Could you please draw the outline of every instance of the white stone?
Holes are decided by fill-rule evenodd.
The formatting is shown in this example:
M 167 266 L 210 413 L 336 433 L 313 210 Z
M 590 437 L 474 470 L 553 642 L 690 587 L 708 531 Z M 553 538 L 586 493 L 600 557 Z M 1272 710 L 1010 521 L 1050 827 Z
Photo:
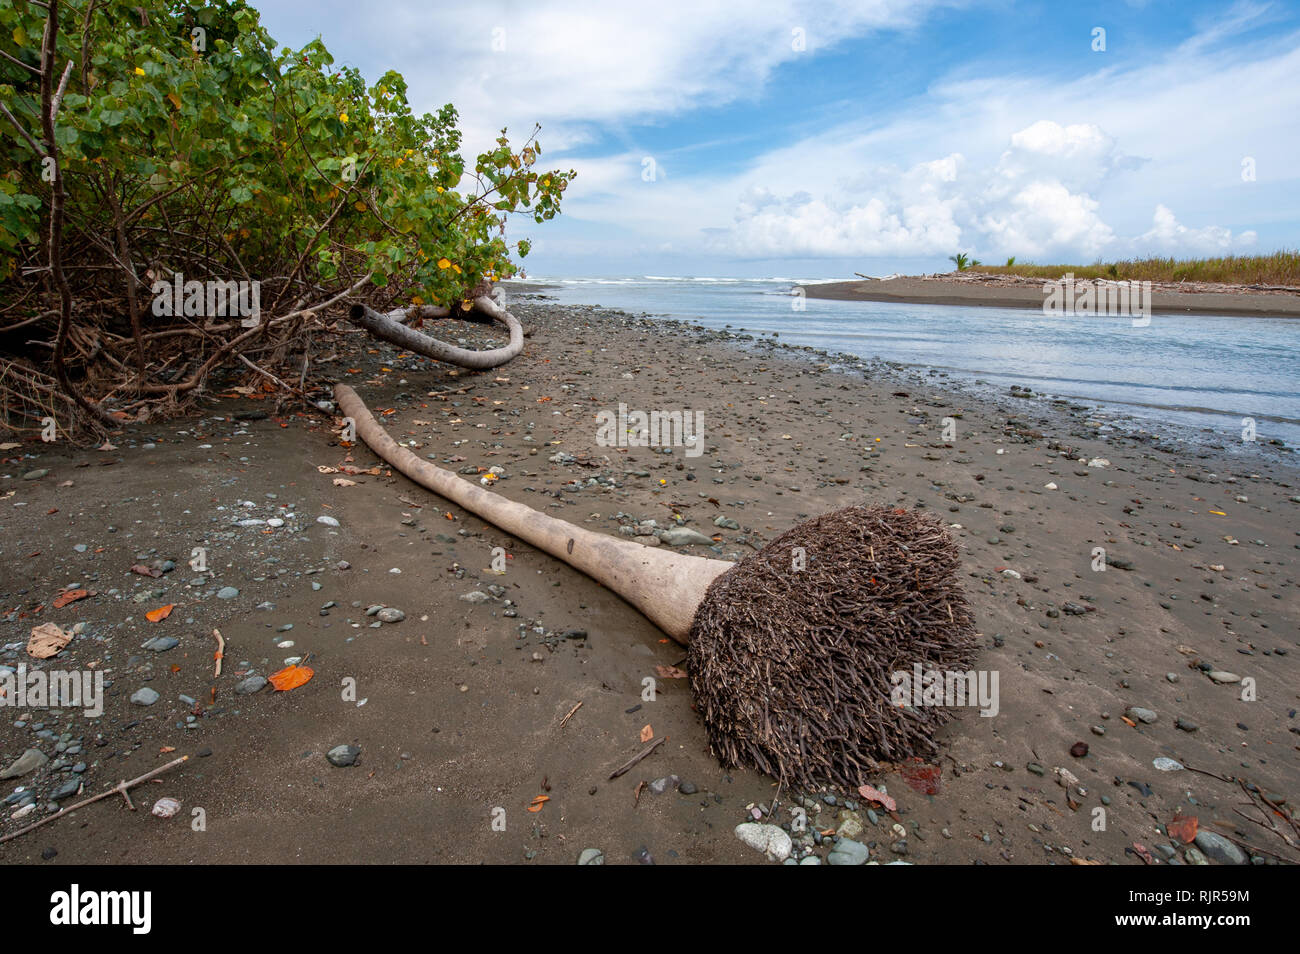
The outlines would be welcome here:
M 736 826 L 734 831 L 737 838 L 750 847 L 765 854 L 769 860 L 783 862 L 790 855 L 792 848 L 792 840 L 784 830 L 775 825 L 755 823 L 743 823 Z

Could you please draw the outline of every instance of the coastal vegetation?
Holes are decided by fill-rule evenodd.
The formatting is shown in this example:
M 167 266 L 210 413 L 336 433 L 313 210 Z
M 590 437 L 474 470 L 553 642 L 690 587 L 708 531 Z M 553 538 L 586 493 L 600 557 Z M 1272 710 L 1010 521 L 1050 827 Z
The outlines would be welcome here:
M 1015 275 L 1034 278 L 1057 279 L 1071 272 L 1076 279 L 1104 279 L 1124 281 L 1183 282 L 1300 287 L 1300 250 L 1282 250 L 1267 255 L 1251 256 L 1231 256 L 1198 259 L 1152 258 L 1122 260 L 1108 263 L 1096 262 L 1090 265 L 1040 265 L 1015 262 L 1014 256 L 1005 266 L 980 266 L 983 273 Z M 958 263 L 958 270 L 964 270 L 979 263 Z
M 455 107 L 415 115 L 401 74 L 390 71 L 368 84 L 355 68 L 338 66 L 319 38 L 298 50 L 276 44 L 245 0 L 139 5 L 123 0 L 5 0 L 0 5 L 0 391 L 9 428 L 34 429 L 53 417 L 61 432 L 108 426 L 180 406 L 202 392 L 212 371 L 232 366 L 282 387 L 285 378 L 305 380 L 312 340 L 329 333 L 326 310 L 340 304 L 423 306 L 431 313 L 469 312 L 530 250 L 527 238 L 507 238 L 507 219 L 513 212 L 539 223 L 555 216 L 573 171 L 542 170 L 537 132 L 514 144 L 503 131 L 491 148 L 466 162 Z

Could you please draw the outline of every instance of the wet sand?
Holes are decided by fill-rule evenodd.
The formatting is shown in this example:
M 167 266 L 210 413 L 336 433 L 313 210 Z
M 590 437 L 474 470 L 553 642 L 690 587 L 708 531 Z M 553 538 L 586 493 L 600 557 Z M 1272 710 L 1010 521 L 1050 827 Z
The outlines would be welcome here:
M 32 625 L 86 626 L 48 667 L 102 669 L 111 681 L 104 716 L 0 709 L 0 768 L 35 746 L 53 761 L 0 787 L 0 798 L 27 784 L 41 795 L 35 812 L 14 821 L 14 803 L 0 812 L 0 835 L 45 815 L 48 796 L 83 761 L 86 795 L 189 753 L 190 762 L 136 791 L 137 813 L 108 799 L 0 847 L 0 863 L 413 862 L 574 863 L 585 848 L 600 848 L 609 863 L 691 863 L 763 863 L 731 830 L 777 794 L 773 780 L 716 764 L 683 680 L 657 676 L 657 666 L 681 666 L 686 653 L 612 593 L 386 470 L 365 447 L 342 448 L 328 419 L 234 397 L 217 399 L 201 416 L 134 427 L 105 452 L 27 442 L 0 465 L 0 664 L 17 666 Z M 982 646 L 977 666 L 1000 672 L 1000 714 L 990 719 L 964 709 L 943 732 L 942 790 L 925 796 L 891 772 L 864 780 L 898 799 L 897 819 L 859 811 L 873 860 L 924 863 L 1141 863 L 1133 842 L 1163 861 L 1161 827 L 1179 811 L 1260 849 L 1291 858 L 1279 839 L 1233 813 L 1241 790 L 1209 775 L 1153 767 L 1161 756 L 1294 800 L 1298 786 L 1296 547 L 1300 506 L 1295 467 L 1266 447 L 1198 448 L 1103 433 L 1082 408 L 1029 395 L 990 402 L 944 390 L 929 375 L 851 363 L 738 335 L 527 299 L 511 306 L 532 334 L 520 359 L 490 372 L 456 371 L 350 334 L 340 359 L 319 371 L 353 385 L 396 437 L 471 479 L 495 464 L 506 470 L 495 491 L 588 528 L 611 533 L 648 517 L 670 526 L 676 517 L 719 542 L 685 551 L 737 560 L 802 519 L 855 502 L 931 509 L 954 526 Z M 701 457 L 598 446 L 596 412 L 626 403 L 632 409 L 703 411 L 706 451 Z M 236 694 L 235 685 L 309 651 L 316 678 L 292 692 Z M 486 348 L 493 328 L 445 321 L 430 332 Z M 607 776 L 641 748 L 644 726 L 668 742 L 618 780 Z M 1197 663 L 1256 681 L 1257 700 L 1243 702 L 1241 684 L 1213 682 Z M 324 754 L 344 742 L 361 748 L 358 765 L 334 768 Z M 169 559 L 179 567 L 156 579 L 129 572 L 133 563 Z M 49 604 L 67 583 L 98 591 L 59 610 Z M 183 801 L 178 818 L 153 818 L 146 808 L 162 795 Z M 812 827 L 836 829 L 842 806 L 819 801 Z M 214 626 L 227 640 L 223 676 L 213 679 Z M 184 564 L 196 545 L 211 550 L 204 579 Z M 401 608 L 406 619 L 376 625 L 368 606 Z M 639 786 L 674 774 L 687 786 L 660 794 Z M 1085 791 L 1068 799 L 1055 768 L 1071 771 Z M 1122 721 L 1131 705 L 1155 711 L 1154 723 Z M 160 634 L 180 641 L 161 653 L 140 646 Z M 128 701 L 146 685 L 161 695 L 150 707 Z M 503 576 L 490 569 L 495 546 L 510 554 Z M 174 602 L 169 618 L 150 624 L 144 611 Z M 789 822 L 792 792 L 782 793 L 778 821 Z M 284 527 L 232 524 L 277 515 Z M 1108 569 L 1094 571 L 1094 547 L 1106 548 Z M 654 702 L 642 698 L 645 678 L 658 678 Z M 193 809 L 202 808 L 207 830 L 193 831 Z M 1093 830 L 1094 809 L 1105 808 L 1105 831 Z

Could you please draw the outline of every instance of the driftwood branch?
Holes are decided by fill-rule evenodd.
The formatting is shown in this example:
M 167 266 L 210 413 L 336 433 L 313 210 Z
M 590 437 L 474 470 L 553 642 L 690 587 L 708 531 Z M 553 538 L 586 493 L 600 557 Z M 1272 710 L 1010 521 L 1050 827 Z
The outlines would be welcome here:
M 213 637 L 217 640 L 218 647 L 214 654 L 215 664 L 214 678 L 219 678 L 222 670 L 222 662 L 224 655 L 225 642 L 223 637 L 219 630 L 214 628 L 213 633 Z
M 470 369 L 481 370 L 497 367 L 510 361 L 522 351 L 524 338 L 522 326 L 515 317 L 487 296 L 481 296 L 474 300 L 474 308 L 505 324 L 510 331 L 510 343 L 503 347 L 485 351 L 474 351 L 454 346 L 428 336 L 401 323 L 408 313 L 404 310 L 383 314 L 363 304 L 353 304 L 349 314 L 350 320 L 373 335 L 414 353 Z M 417 314 L 424 317 L 445 317 L 449 311 L 444 308 L 427 306 Z
M 92 803 L 116 794 L 121 794 L 129 808 L 135 810 L 128 794 L 129 789 L 162 773 L 188 760 L 189 756 L 183 756 L 129 781 L 122 781 L 112 788 L 83 800 L 41 820 L 0 838 L 0 843 L 7 842 Z
M 662 736 L 654 741 L 644 749 L 623 765 L 611 773 L 609 777 L 611 780 L 620 776 L 625 773 L 649 755 L 660 745 L 666 741 L 666 736 Z

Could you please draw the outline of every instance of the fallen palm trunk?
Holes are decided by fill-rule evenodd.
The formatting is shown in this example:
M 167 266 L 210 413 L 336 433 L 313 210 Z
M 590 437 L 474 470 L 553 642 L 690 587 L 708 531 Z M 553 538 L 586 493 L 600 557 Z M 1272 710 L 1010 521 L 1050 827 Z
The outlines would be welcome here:
M 490 297 L 485 295 L 474 299 L 474 308 L 507 325 L 510 335 L 509 345 L 486 351 L 475 351 L 454 346 L 428 336 L 401 323 L 401 319 L 411 313 L 405 310 L 383 314 L 363 304 L 354 304 L 349 311 L 350 320 L 377 337 L 417 354 L 470 369 L 485 370 L 507 363 L 522 351 L 524 335 L 522 326 L 515 317 L 499 305 Z M 416 317 L 445 317 L 451 313 L 448 308 L 436 306 L 422 306 L 416 310 Z
M 732 567 L 731 562 L 705 559 L 666 551 L 580 528 L 484 489 L 422 459 L 396 443 L 370 413 L 353 388 L 336 383 L 335 392 L 340 412 L 354 421 L 357 435 L 379 456 L 416 482 L 583 572 L 620 595 L 679 642 L 686 642 L 696 607 L 715 578 Z
M 663 550 L 582 529 L 462 480 L 395 443 L 349 386 L 334 386 L 340 410 L 355 422 L 357 434 L 375 453 L 416 482 L 581 571 L 623 597 L 675 639 L 688 645 L 690 684 L 714 752 L 726 765 L 746 765 L 805 786 L 828 782 L 856 788 L 879 763 L 938 753 L 933 734 L 948 718 L 942 705 L 896 705 L 892 697 L 895 673 L 966 672 L 975 654 L 973 619 L 957 578 L 959 551 L 942 523 L 928 514 L 884 507 L 851 507 L 804 522 L 737 564 Z

